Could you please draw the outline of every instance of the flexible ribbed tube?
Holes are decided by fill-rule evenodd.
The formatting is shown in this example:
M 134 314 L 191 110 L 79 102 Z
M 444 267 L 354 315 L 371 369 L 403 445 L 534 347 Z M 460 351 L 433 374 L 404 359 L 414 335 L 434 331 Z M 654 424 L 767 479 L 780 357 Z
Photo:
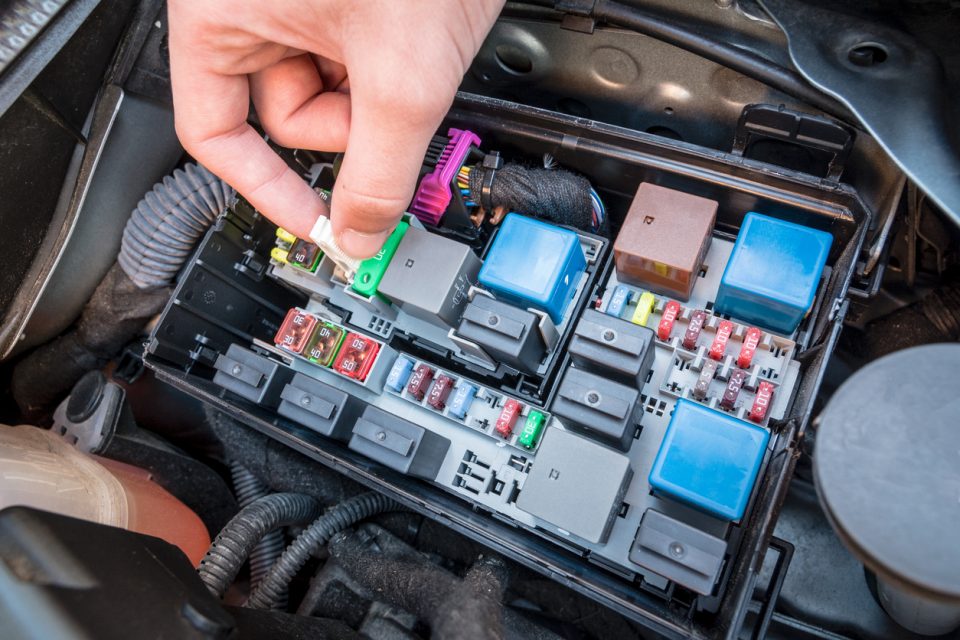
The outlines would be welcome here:
M 198 571 L 202 580 L 216 597 L 222 597 L 253 550 L 266 534 L 283 526 L 306 523 L 316 518 L 322 510 L 319 502 L 310 496 L 292 493 L 280 493 L 262 497 L 241 510 L 224 528 L 217 536 L 201 563 Z
M 245 606 L 257 609 L 267 609 L 272 608 L 285 591 L 294 576 L 314 553 L 326 545 L 333 535 L 375 514 L 398 509 L 399 505 L 383 495 L 373 492 L 369 492 L 346 500 L 317 519 L 294 540 L 252 593 Z
M 166 177 L 145 195 L 132 213 L 124 231 L 118 261 L 125 273 L 139 288 L 144 289 L 166 286 L 172 282 L 200 238 L 219 214 L 232 204 L 236 194 L 231 187 L 200 165 L 190 163 Z
M 251 582 L 251 588 L 255 587 L 280 556 L 285 548 L 283 532 L 278 529 L 266 534 L 250 553 L 249 559 Z M 230 464 L 235 496 L 241 509 L 261 498 L 270 494 L 270 490 L 262 481 L 239 462 L 234 461 Z

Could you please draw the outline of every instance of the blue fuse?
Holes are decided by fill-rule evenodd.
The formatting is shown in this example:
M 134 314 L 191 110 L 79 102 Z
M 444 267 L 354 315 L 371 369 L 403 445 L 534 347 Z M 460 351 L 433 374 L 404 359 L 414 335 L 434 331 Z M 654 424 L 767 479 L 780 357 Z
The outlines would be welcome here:
M 629 302 L 630 298 L 630 290 L 626 287 L 622 285 L 618 285 L 614 291 L 607 306 L 606 313 L 619 318 Z
M 448 413 L 452 416 L 462 420 L 465 417 L 477 393 L 477 388 L 471 384 L 461 380 L 455 389 L 452 396 L 447 405 Z
M 396 393 L 401 393 L 408 381 L 411 375 L 414 363 L 408 358 L 400 356 L 394 363 L 385 382 L 385 386 Z

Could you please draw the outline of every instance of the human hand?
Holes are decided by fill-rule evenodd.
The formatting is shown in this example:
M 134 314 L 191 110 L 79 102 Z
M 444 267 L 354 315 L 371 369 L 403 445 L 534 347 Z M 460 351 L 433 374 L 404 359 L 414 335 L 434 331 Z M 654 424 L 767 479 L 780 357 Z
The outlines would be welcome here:
M 331 215 L 333 230 L 341 248 L 358 259 L 375 255 L 410 201 L 426 147 L 452 101 L 459 84 L 505 0 L 172 0 L 168 3 L 171 74 L 177 132 L 185 149 L 206 167 L 224 179 L 274 222 L 300 237 L 307 237 L 319 215 Z M 323 151 L 346 151 L 333 195 L 333 212 L 246 122 L 251 97 L 264 130 L 279 145 Z

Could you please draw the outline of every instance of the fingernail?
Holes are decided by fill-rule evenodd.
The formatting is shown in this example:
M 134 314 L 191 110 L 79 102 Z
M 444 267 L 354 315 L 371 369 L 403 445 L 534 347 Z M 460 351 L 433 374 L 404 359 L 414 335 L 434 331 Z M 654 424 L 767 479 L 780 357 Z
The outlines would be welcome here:
M 374 256 L 382 247 L 389 235 L 389 231 L 370 233 L 366 233 L 351 229 L 346 229 L 340 235 L 338 241 L 341 249 L 354 258 L 363 259 Z

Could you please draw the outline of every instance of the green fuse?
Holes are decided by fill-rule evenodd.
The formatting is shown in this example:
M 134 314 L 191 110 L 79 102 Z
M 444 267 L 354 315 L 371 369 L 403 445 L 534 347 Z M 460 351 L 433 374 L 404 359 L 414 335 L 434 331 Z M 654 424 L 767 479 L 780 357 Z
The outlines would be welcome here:
M 522 446 L 528 449 L 534 448 L 542 432 L 545 425 L 545 415 L 537 411 L 531 410 L 527 417 L 524 427 L 518 438 L 518 443 Z
M 375 256 L 362 261 L 356 273 L 352 286 L 353 290 L 367 297 L 373 296 L 377 291 L 380 282 L 404 235 L 409 227 L 408 223 L 401 221 L 385 242 L 382 248 Z
M 334 357 L 337 353 L 345 335 L 344 329 L 330 323 L 321 321 L 317 325 L 302 354 L 312 362 L 321 366 L 329 367 Z

